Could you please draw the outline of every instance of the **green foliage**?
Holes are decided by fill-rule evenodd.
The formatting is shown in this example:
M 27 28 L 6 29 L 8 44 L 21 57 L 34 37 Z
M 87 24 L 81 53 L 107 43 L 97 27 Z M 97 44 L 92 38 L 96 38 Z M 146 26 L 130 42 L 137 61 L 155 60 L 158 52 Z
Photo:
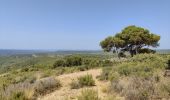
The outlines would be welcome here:
M 78 96 L 78 100 L 101 100 L 98 95 L 97 91 L 90 89 L 86 89 L 82 91 L 80 96 Z
M 53 68 L 64 66 L 65 66 L 65 61 L 61 59 L 58 60 L 54 63 Z
M 161 98 L 161 99 L 165 98 L 168 100 L 169 100 L 170 96 L 169 95 L 170 91 L 169 84 L 169 77 L 164 77 L 162 73 L 165 72 L 165 68 L 167 68 L 168 63 L 168 56 L 162 56 L 155 54 L 138 54 L 140 55 L 135 55 L 135 56 L 129 59 L 122 62 L 111 68 L 104 68 L 100 76 L 99 75 L 99 79 L 104 80 L 110 80 L 111 84 L 109 92 L 110 91 L 111 91 L 115 92 L 124 97 L 125 97 L 126 100 L 148 100 Z
M 110 73 L 112 69 L 111 67 L 105 67 L 107 68 L 103 68 L 102 71 L 102 72 L 100 76 L 98 76 L 99 80 L 109 80 Z
M 78 83 L 79 83 L 81 87 L 86 86 L 94 86 L 95 84 L 95 82 L 92 76 L 93 75 L 88 75 L 87 73 L 87 75 L 79 77 L 78 79 Z
M 132 75 L 136 75 L 144 77 L 148 77 L 154 73 L 154 71 L 158 70 L 159 69 L 165 69 L 166 65 L 166 60 L 158 55 L 154 54 L 139 54 L 141 55 L 137 55 L 132 58 L 127 61 L 129 62 L 124 62 L 120 64 L 115 68 L 114 67 L 114 71 L 119 73 L 121 75 L 127 76 Z
M 112 50 L 117 52 L 120 51 L 129 51 L 132 56 L 138 53 L 140 53 L 139 50 L 146 46 L 149 46 L 156 47 L 160 45 L 158 43 L 160 39 L 160 36 L 157 35 L 149 32 L 149 30 L 139 27 L 132 25 L 134 26 L 129 26 L 124 28 L 121 32 L 116 34 L 116 35 L 112 37 L 112 36 L 107 37 L 107 38 L 100 42 L 100 45 L 104 51 L 108 51 L 106 52 L 112 51 Z M 144 49 L 140 51 L 143 53 L 144 51 L 151 52 L 151 50 L 148 50 Z
M 166 69 L 170 69 L 170 58 L 167 63 L 167 65 L 168 65 Z
M 161 84 L 161 89 L 163 92 L 168 94 L 169 96 L 170 94 L 170 82 L 165 83 Z M 165 94 L 164 93 L 164 95 L 165 95 Z
M 157 52 L 154 50 L 148 49 L 150 48 L 141 48 L 143 49 L 139 49 L 138 53 L 153 53 L 153 54 Z
M 93 75 L 88 75 L 88 74 L 84 76 L 81 76 L 77 79 L 79 80 L 72 80 L 72 82 L 70 84 L 71 89 L 78 89 L 85 86 L 94 86 L 95 84 L 95 82 L 92 76 Z
M 10 100 L 28 100 L 25 96 L 24 92 L 18 91 L 20 92 L 14 92 L 10 98 Z
M 67 66 L 65 67 L 77 66 L 81 66 L 82 64 L 82 58 L 78 56 L 67 56 L 63 59 L 60 59 L 56 61 L 53 65 L 53 68 L 60 67 L 64 67 Z
M 66 64 L 65 62 L 66 66 L 70 67 L 68 66 L 78 66 L 82 65 L 82 58 L 78 56 L 69 56 L 65 58 L 66 60 Z
M 121 57 L 126 57 L 125 53 L 123 52 L 119 52 L 118 55 L 119 59 Z
M 52 67 L 52 68 L 61 67 L 67 67 L 78 66 L 81 71 L 82 71 L 92 68 L 97 67 L 108 66 L 112 66 L 113 63 L 109 60 L 102 60 L 98 58 L 93 57 L 89 58 L 89 57 L 76 56 L 72 55 L 73 56 L 67 56 L 63 59 L 60 59 L 55 62 Z

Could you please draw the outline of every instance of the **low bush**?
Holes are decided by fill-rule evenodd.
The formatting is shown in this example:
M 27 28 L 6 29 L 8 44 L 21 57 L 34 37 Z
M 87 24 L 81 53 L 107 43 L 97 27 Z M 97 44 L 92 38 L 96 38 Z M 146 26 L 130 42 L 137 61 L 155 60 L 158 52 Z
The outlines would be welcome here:
M 60 81 L 55 79 L 56 78 L 50 77 L 46 78 L 44 78 L 37 81 L 34 86 L 35 94 L 38 95 L 43 95 L 52 91 L 61 87 L 61 85 Z
M 27 96 L 26 98 L 24 92 L 18 91 L 19 92 L 14 92 L 10 98 L 9 100 L 28 100 Z
M 167 62 L 167 66 L 166 69 L 170 70 L 170 58 Z
M 22 82 L 24 83 L 13 84 L 6 87 L 5 86 L 3 90 L 0 90 L 0 100 L 32 100 L 34 98 L 33 93 L 31 90 L 32 90 L 33 84 L 31 84 L 27 82 Z M 31 96 L 26 93 L 29 93 L 29 91 L 31 95 L 32 94 Z
M 102 72 L 100 76 L 98 76 L 99 80 L 108 80 L 109 79 L 109 75 L 111 71 L 109 71 L 113 69 L 110 67 L 106 67 L 108 68 L 104 68 L 103 67 Z
M 86 86 L 94 86 L 95 84 L 95 82 L 92 76 L 93 75 L 88 75 L 87 73 L 87 75 L 79 77 L 78 79 L 78 83 L 79 83 L 81 87 Z
M 152 53 L 154 53 L 152 54 L 156 53 L 156 51 L 148 48 L 142 48 L 144 49 L 139 49 L 138 53 L 149 53 L 147 54 Z
M 135 77 L 130 80 L 131 81 L 128 86 L 124 89 L 124 93 L 126 100 L 149 100 L 153 97 L 151 96 L 154 96 L 154 92 L 156 87 L 155 88 L 154 83 L 151 79 L 149 80 L 144 79 Z
M 135 75 L 141 77 L 146 77 L 146 78 L 153 75 L 154 72 L 156 72 L 156 70 L 164 70 L 167 65 L 166 62 L 166 60 L 160 56 L 155 54 L 141 54 L 137 55 L 127 61 L 120 64 L 116 67 L 113 68 L 112 72 L 118 72 L 122 77 L 122 75 L 124 76 L 128 76 Z
M 78 96 L 78 100 L 101 100 L 98 95 L 97 91 L 90 89 L 86 89 L 82 91 L 80 96 Z
M 168 81 L 163 82 L 165 83 L 160 84 L 160 89 L 161 93 L 159 93 L 163 95 L 162 96 L 168 100 L 169 98 L 170 100 L 170 82 L 168 78 Z
M 66 67 L 79 66 L 77 67 L 82 66 L 80 69 L 80 70 L 91 69 L 89 68 L 100 67 L 107 66 L 111 66 L 113 65 L 112 61 L 108 60 L 104 59 L 106 60 L 102 59 L 102 60 L 98 58 L 90 57 L 91 58 L 85 57 L 83 59 L 83 56 L 75 55 L 69 55 L 71 56 L 66 56 L 63 58 L 56 60 L 54 64 L 52 64 L 54 65 L 50 67 L 53 69 L 53 68 L 62 67 Z
M 72 80 L 72 82 L 70 84 L 71 89 L 79 89 L 81 87 L 78 81 L 76 80 Z
M 106 60 L 102 61 L 102 66 L 105 67 L 105 66 L 109 66 L 109 67 L 113 65 L 113 62 L 109 60 Z
M 117 72 L 110 71 L 114 69 L 110 67 L 106 67 L 102 69 L 102 71 L 101 75 L 97 76 L 98 79 L 102 81 L 106 81 L 107 80 L 111 81 L 118 80 L 120 75 L 119 74 L 118 72 Z
M 125 100 L 150 100 L 165 99 L 169 100 L 170 98 L 170 82 L 165 80 L 169 80 L 169 77 L 164 77 L 165 67 L 166 68 L 168 69 L 168 62 L 167 64 L 169 58 L 166 56 L 162 56 L 155 54 L 139 54 L 125 61 L 120 63 L 116 66 L 112 68 L 104 68 L 102 73 L 99 77 L 99 79 L 104 80 L 109 80 L 111 81 L 110 92 L 112 91 L 117 93 L 122 96 L 125 97 Z
M 83 71 L 88 70 L 88 67 L 84 66 L 79 66 L 81 67 L 78 67 L 80 71 Z
M 82 58 L 79 56 L 68 56 L 66 57 L 65 58 L 65 64 L 67 67 L 74 66 L 78 66 L 82 65 Z
M 65 66 L 65 61 L 61 59 L 57 60 L 53 65 L 53 68 Z

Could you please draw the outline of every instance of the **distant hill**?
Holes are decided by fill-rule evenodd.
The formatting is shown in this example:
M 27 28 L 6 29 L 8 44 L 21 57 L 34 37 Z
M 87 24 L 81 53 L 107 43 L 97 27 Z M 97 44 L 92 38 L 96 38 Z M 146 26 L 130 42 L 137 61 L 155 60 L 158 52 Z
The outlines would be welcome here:
M 160 49 L 156 50 L 157 53 L 160 54 L 170 54 L 170 49 Z
M 37 50 L 19 50 L 5 49 L 0 49 L 0 56 L 9 56 L 13 55 L 26 54 L 30 54 L 41 53 L 45 53 L 45 51 Z
M 20 55 L 26 55 L 41 54 L 96 54 L 101 53 L 104 51 L 98 50 L 20 50 L 6 49 L 0 49 L 0 56 L 5 56 Z M 155 51 L 159 54 L 170 54 L 170 49 L 158 49 Z
M 19 55 L 32 54 L 30 55 L 35 54 L 87 54 L 85 53 L 90 54 L 96 53 L 94 54 L 99 53 L 103 52 L 102 51 L 98 50 L 57 50 L 59 51 L 55 50 L 57 51 L 52 50 L 54 51 L 50 50 L 19 50 L 5 49 L 0 49 L 0 56 L 8 56 L 15 55 Z

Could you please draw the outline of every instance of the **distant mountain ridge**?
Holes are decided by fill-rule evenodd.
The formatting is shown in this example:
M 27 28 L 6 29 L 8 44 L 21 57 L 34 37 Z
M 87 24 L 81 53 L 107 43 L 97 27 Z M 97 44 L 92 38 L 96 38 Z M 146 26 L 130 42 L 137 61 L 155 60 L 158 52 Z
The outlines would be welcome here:
M 12 55 L 25 54 L 30 54 L 39 53 L 43 53 L 44 52 L 45 54 L 45 51 L 39 50 L 19 50 L 5 49 L 0 49 L 0 56 L 8 56 Z
M 0 56 L 8 56 L 15 55 L 30 54 L 87 54 L 85 53 L 89 54 L 98 53 L 104 52 L 100 50 L 22 50 L 8 49 L 0 49 Z M 165 54 L 170 53 L 170 49 L 157 49 L 157 51 L 156 49 L 157 53 L 161 54 Z
M 21 50 L 7 49 L 0 49 L 0 56 L 8 56 L 15 55 L 30 54 L 41 54 L 39 53 L 44 54 L 49 53 L 50 54 L 54 54 L 52 53 L 57 54 L 70 54 L 81 53 L 79 54 L 84 53 L 100 53 L 103 51 L 99 50 Z

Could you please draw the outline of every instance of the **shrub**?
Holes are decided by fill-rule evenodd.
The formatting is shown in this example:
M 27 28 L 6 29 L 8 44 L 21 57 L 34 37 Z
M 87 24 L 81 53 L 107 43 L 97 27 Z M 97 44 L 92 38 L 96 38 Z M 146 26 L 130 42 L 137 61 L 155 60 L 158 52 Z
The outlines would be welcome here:
M 88 69 L 86 66 L 80 66 L 79 69 L 80 71 L 84 71 Z
M 16 92 L 14 92 L 10 98 L 9 100 L 28 100 L 25 96 L 24 92 L 18 91 Z
M 87 58 L 83 60 L 83 63 L 86 67 L 88 69 L 95 67 L 100 67 L 104 66 L 104 64 L 108 65 L 107 64 L 108 62 L 106 60 L 106 63 L 104 63 L 104 61 L 99 60 L 101 59 L 95 59 L 97 58 L 93 59 L 89 58 L 87 60 Z
M 125 86 L 124 82 L 118 80 L 116 81 L 112 81 L 110 88 L 111 90 L 110 91 L 114 90 L 115 92 L 120 93 L 122 92 L 125 87 Z
M 97 91 L 90 89 L 86 89 L 82 91 L 80 96 L 78 96 L 78 100 L 100 100 L 99 96 L 98 95 Z
M 65 64 L 67 67 L 74 66 L 78 66 L 82 65 L 82 58 L 78 56 L 68 56 L 66 57 L 65 58 Z
M 61 59 L 59 60 L 58 60 L 53 64 L 53 68 L 65 66 L 65 61 Z
M 53 77 L 47 77 L 49 78 L 44 78 L 37 81 L 34 86 L 35 94 L 38 95 L 45 95 L 43 94 L 48 93 L 52 91 L 61 87 L 61 84 L 59 80 L 57 80 Z
M 117 91 L 115 92 L 121 93 L 124 97 L 125 95 L 125 99 L 128 100 L 150 100 L 152 96 L 153 97 L 155 94 L 156 86 L 154 84 L 154 79 L 148 79 L 150 80 L 146 79 L 137 77 L 131 77 L 127 83 L 125 85 L 125 82 L 121 80 L 122 81 L 118 81 L 114 88 Z
M 78 81 L 81 87 L 86 86 L 94 86 L 95 84 L 95 82 L 92 76 L 93 75 L 84 75 L 86 76 L 82 76 L 78 78 Z
M 103 62 L 102 60 L 102 64 L 103 68 L 105 66 L 112 66 L 113 64 L 113 62 L 109 60 L 104 60 Z
M 168 95 L 169 99 L 170 97 L 170 82 L 168 82 L 161 84 L 161 85 L 160 89 L 161 87 L 161 92 L 165 93 L 163 94 L 165 98 L 165 95 Z M 167 97 L 168 96 L 166 96 L 166 97 Z
M 101 80 L 108 80 L 109 79 L 109 75 L 112 69 L 113 68 L 107 67 L 105 68 L 103 68 L 102 71 L 101 75 L 98 77 L 100 81 Z
M 118 53 L 118 55 L 119 59 L 121 57 L 125 57 L 127 56 L 123 53 L 125 52 L 122 52 Z
M 24 72 L 28 72 L 29 70 L 29 68 L 25 67 L 27 68 L 23 68 L 19 71 Z
M 159 69 L 164 69 L 166 65 L 165 60 L 162 58 L 156 55 L 151 54 L 145 55 L 147 54 L 139 54 L 141 55 L 137 55 L 132 58 L 132 59 L 127 62 L 122 62 L 124 63 L 120 64 L 115 68 L 114 68 L 113 72 L 114 71 L 116 72 L 117 70 L 120 75 L 128 76 L 133 75 L 137 75 L 143 77 L 148 77 L 153 75 L 154 71 L 158 70 Z
M 32 91 L 32 95 L 27 96 L 29 95 L 27 95 L 28 91 L 30 91 L 31 90 L 33 85 L 27 82 L 22 82 L 24 83 L 12 84 L 6 87 L 2 90 L 0 92 L 0 100 L 30 100 L 34 98 L 33 93 Z
M 148 48 L 142 48 L 144 49 L 139 49 L 138 53 L 149 53 L 147 54 L 152 53 L 154 53 L 152 54 L 156 53 L 156 51 Z
M 72 82 L 70 84 L 71 89 L 79 89 L 81 87 L 78 81 L 74 80 L 72 80 Z
M 146 91 L 139 90 L 141 91 L 137 90 L 129 90 L 129 92 L 127 92 L 126 97 L 125 96 L 126 100 L 150 100 L 149 97 L 149 95 L 147 91 L 145 90 Z
M 166 69 L 170 70 L 170 58 L 167 63 L 167 65 L 168 65 Z

